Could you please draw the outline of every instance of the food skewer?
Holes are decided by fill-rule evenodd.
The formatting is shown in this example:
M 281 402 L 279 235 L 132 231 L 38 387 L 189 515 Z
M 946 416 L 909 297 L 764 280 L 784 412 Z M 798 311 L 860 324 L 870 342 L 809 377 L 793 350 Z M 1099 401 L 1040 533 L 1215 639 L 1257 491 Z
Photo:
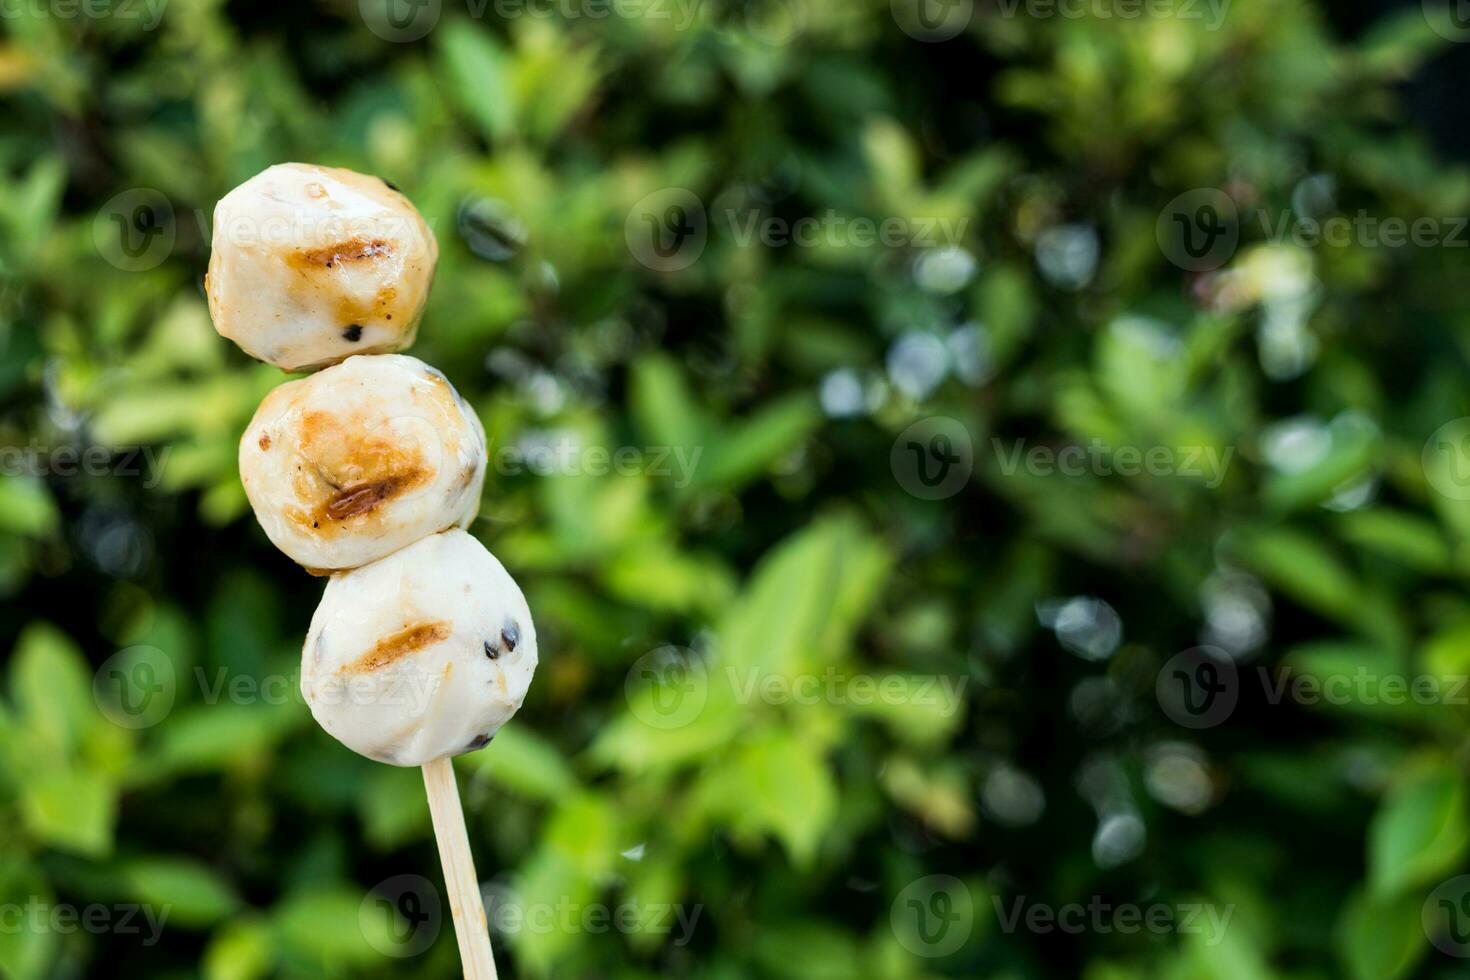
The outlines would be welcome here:
M 422 770 L 464 974 L 467 980 L 497 980 L 487 921 L 469 842 L 451 759 L 446 757 L 424 764 Z
M 420 215 L 392 185 L 351 171 L 286 163 L 269 169 L 232 191 L 217 207 L 207 292 L 216 329 L 251 355 L 289 371 L 326 368 L 308 379 L 285 383 L 266 397 L 240 441 L 240 474 L 257 520 L 275 545 L 309 571 L 330 577 L 303 646 L 301 688 L 316 721 L 346 747 L 378 762 L 421 769 L 466 980 L 497 980 L 488 927 L 451 758 L 484 747 L 521 706 L 538 661 L 535 627 L 520 588 L 490 552 L 465 531 L 477 514 L 486 468 L 487 442 L 479 420 L 441 373 L 413 358 L 391 354 L 412 343 L 433 276 L 438 247 Z

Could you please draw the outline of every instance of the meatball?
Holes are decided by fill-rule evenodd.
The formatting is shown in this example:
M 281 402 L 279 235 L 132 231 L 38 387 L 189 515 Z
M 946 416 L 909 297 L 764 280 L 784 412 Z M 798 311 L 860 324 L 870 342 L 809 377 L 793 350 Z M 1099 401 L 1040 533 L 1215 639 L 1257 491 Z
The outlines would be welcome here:
M 486 439 L 478 418 L 441 373 L 409 355 L 356 356 L 307 378 L 282 384 L 267 395 L 244 433 L 239 448 L 239 467 L 246 494 L 265 533 L 285 554 L 311 571 L 325 572 L 353 568 L 384 557 L 424 537 L 454 526 L 468 527 L 478 512 L 486 467 Z
M 434 275 L 439 249 L 430 228 L 407 198 L 380 179 L 342 169 L 287 162 L 270 168 L 231 191 L 215 208 L 211 258 L 205 286 L 216 331 L 256 358 L 293 373 L 337 363 L 352 355 L 400 351 L 413 343 Z
M 520 707 L 537 665 L 537 634 L 522 592 L 497 559 L 477 539 L 458 529 L 433 535 L 372 564 L 332 577 L 313 618 L 302 652 L 301 690 L 318 724 L 347 747 L 371 759 L 399 766 L 414 766 L 483 747 Z

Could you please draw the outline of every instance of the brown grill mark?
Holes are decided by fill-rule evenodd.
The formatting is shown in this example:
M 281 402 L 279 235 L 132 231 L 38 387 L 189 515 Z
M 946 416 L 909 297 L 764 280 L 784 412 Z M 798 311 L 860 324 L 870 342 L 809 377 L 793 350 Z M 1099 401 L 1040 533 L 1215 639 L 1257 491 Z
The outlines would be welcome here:
M 337 672 L 347 674 L 360 674 L 378 670 L 393 663 L 402 658 L 448 638 L 451 631 L 448 621 L 438 621 L 410 626 L 383 638 L 369 651 L 355 660 L 340 667 Z
M 361 527 L 360 523 L 389 501 L 429 481 L 435 474 L 418 453 L 394 443 L 386 429 L 380 435 L 363 431 L 367 424 L 363 419 L 310 410 L 299 421 L 301 456 L 313 466 L 297 475 L 297 499 L 317 502 L 308 510 L 292 510 L 288 515 L 299 527 L 321 538 Z
M 394 475 L 381 479 L 343 488 L 329 498 L 324 507 L 325 514 L 333 520 L 342 521 L 370 512 L 401 489 L 411 479 L 411 475 Z
M 333 268 L 336 262 L 348 262 L 363 261 L 393 254 L 393 245 L 388 239 L 356 237 L 325 246 L 298 251 L 292 256 L 297 265 Z

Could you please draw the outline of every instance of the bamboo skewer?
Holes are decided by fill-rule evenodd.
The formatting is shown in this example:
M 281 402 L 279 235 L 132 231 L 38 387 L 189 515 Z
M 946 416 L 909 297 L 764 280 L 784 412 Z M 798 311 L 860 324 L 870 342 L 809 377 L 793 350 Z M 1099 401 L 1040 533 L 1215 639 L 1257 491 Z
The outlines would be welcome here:
M 498 980 L 490 940 L 488 927 L 451 759 L 446 757 L 424 764 L 422 770 L 464 974 L 465 980 Z

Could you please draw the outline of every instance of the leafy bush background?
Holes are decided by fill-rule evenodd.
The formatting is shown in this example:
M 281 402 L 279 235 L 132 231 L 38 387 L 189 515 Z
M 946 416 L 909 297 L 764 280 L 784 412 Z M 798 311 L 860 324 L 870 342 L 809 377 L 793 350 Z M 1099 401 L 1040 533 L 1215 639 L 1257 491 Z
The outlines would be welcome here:
M 388 45 L 365 29 L 354 4 L 268 5 L 172 0 L 156 32 L 124 18 L 7 17 L 0 52 L 0 262 L 0 442 L 170 449 L 160 487 L 125 477 L 0 476 L 0 574 L 10 683 L 0 723 L 0 897 L 9 902 L 149 902 L 173 907 L 164 939 L 23 930 L 0 933 L 0 969 L 8 976 L 444 976 L 458 969 L 449 929 L 422 958 L 392 962 L 371 949 L 357 919 L 366 890 L 396 873 L 439 875 L 417 773 L 366 763 L 323 736 L 300 703 L 208 703 L 195 679 L 289 677 L 320 586 L 273 551 L 250 520 L 235 469 L 235 440 L 263 393 L 282 379 L 212 335 L 200 289 L 213 202 L 268 163 L 300 158 L 380 173 L 405 189 L 436 227 L 444 258 L 417 349 L 475 402 L 497 447 L 560 431 L 594 445 L 703 447 L 692 485 L 651 477 L 493 477 L 476 530 L 526 586 L 543 638 L 540 677 L 518 722 L 459 767 L 482 876 L 517 875 L 526 902 L 677 901 L 704 909 L 694 941 L 578 931 L 500 940 L 508 972 L 527 976 L 1228 978 L 1457 976 L 1418 924 L 1427 891 L 1466 868 L 1464 709 L 1273 706 L 1250 684 L 1229 723 L 1194 733 L 1171 723 L 1153 697 L 1158 666 L 1206 635 L 1221 600 L 1243 602 L 1268 632 L 1239 651 L 1242 666 L 1463 676 L 1470 667 L 1470 505 L 1432 492 L 1420 459 L 1429 433 L 1469 411 L 1463 251 L 1265 244 L 1256 225 L 1221 276 L 1183 275 L 1155 244 L 1159 210 L 1181 191 L 1217 186 L 1278 216 L 1313 174 L 1331 174 L 1342 214 L 1464 214 L 1470 181 L 1405 130 L 1396 86 L 1442 45 L 1416 10 L 1386 19 L 1348 46 L 1299 0 L 1240 0 L 1218 33 L 1184 21 L 1006 20 L 982 11 L 961 39 L 925 46 L 899 32 L 885 0 L 804 0 L 749 10 L 705 4 L 687 31 L 650 19 L 468 18 L 456 3 L 422 43 Z M 742 247 L 718 220 L 696 265 L 660 275 L 632 261 L 623 222 L 637 200 L 677 185 L 718 211 L 965 218 L 975 275 L 946 293 L 911 249 Z M 1236 908 L 1220 946 L 1193 936 L 1004 934 L 991 909 L 1020 895 L 1045 903 L 1211 901 Z M 736 703 L 725 669 L 819 674 L 830 665 L 847 674 L 940 675 L 967 682 L 959 710 Z M 1225 480 L 1005 475 L 991 438 L 1043 444 L 1198 445 L 1236 453 Z M 929 503 L 903 493 L 888 465 L 896 434 L 931 414 L 962 420 L 977 444 L 976 477 L 957 497 Z M 115 651 L 137 644 L 164 650 L 182 680 L 174 709 L 158 726 L 133 732 L 107 722 L 91 697 L 92 671 Z M 710 665 L 710 705 L 672 734 L 640 723 L 624 681 L 639 657 L 666 644 L 698 649 Z M 976 904 L 973 938 L 947 959 L 913 956 L 889 923 L 895 895 L 929 873 L 963 878 Z M 139 186 L 162 191 L 175 210 L 176 247 L 157 269 L 125 273 L 101 258 L 92 231 L 105 201 Z M 912 397 L 885 379 L 886 357 L 905 333 L 949 334 L 975 323 L 989 370 Z M 1074 656 L 1037 620 L 1039 603 L 1092 595 L 1118 611 L 1123 643 L 1104 661 Z M 1013 827 L 981 805 L 996 775 L 1020 772 L 1045 791 L 1040 819 Z M 508 254 L 485 259 L 460 234 L 462 205 L 502 201 Z M 1147 834 L 1138 856 L 1108 868 L 1093 853 L 1101 819 L 1135 813 Z M 817 398 L 824 377 L 846 368 L 875 395 L 858 418 L 829 418 Z M 1158 797 L 1158 753 L 1186 759 L 1205 796 L 1183 810 Z M 1060 239 L 1085 248 L 1092 235 L 1099 260 L 1071 279 L 1037 259 Z M 1284 419 L 1314 450 L 1281 451 Z

